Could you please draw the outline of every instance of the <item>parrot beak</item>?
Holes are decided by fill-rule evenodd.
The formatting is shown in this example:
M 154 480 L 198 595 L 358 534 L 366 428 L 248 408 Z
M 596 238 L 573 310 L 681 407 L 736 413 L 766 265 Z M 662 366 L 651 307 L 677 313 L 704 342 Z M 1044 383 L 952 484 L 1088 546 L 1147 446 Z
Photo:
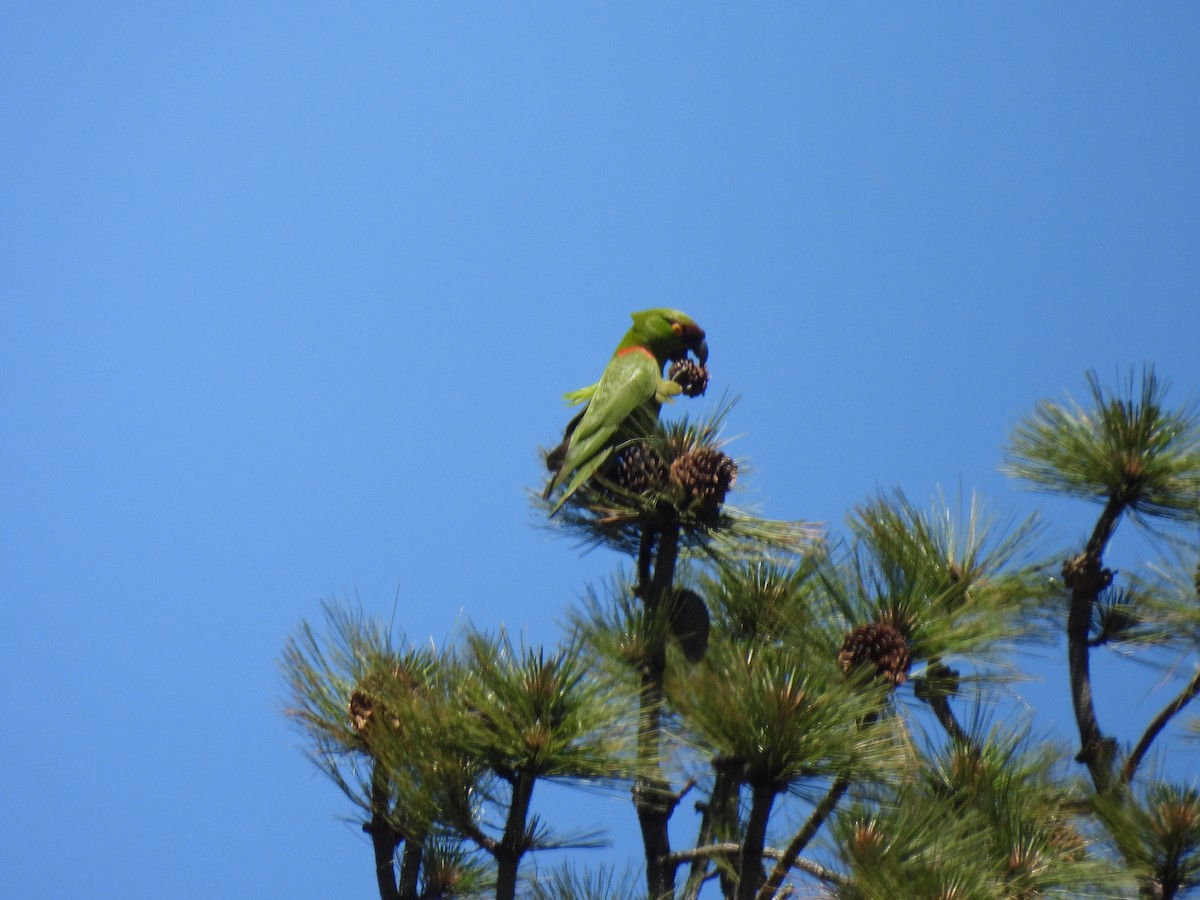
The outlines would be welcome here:
M 705 331 L 694 322 L 688 321 L 684 323 L 672 322 L 671 327 L 673 334 L 680 339 L 674 354 L 671 358 L 677 361 L 685 359 L 689 350 L 695 354 L 701 366 L 705 365 L 708 355 L 708 350 Z

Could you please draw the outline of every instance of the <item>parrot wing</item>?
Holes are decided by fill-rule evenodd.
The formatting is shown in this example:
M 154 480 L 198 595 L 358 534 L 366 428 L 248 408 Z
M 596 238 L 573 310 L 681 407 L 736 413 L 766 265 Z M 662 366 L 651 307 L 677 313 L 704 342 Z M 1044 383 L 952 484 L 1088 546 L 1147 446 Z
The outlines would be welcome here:
M 591 396 L 583 413 L 567 438 L 567 446 L 560 468 L 546 489 L 545 496 L 549 497 L 558 486 L 570 478 L 551 515 L 601 466 L 611 453 L 620 427 L 634 411 L 649 401 L 660 402 L 678 392 L 678 386 L 662 379 L 660 365 L 651 353 L 637 346 L 613 357 Z

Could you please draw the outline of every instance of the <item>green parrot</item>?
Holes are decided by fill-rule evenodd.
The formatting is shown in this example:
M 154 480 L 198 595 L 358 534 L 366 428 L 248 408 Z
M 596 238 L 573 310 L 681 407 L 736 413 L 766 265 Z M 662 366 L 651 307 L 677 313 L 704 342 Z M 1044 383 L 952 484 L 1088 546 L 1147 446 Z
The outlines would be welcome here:
M 547 499 L 565 482 L 566 487 L 550 514 L 554 515 L 568 498 L 606 461 L 621 438 L 621 426 L 643 407 L 656 417 L 661 403 L 670 400 L 682 390 L 679 384 L 661 377 L 666 362 L 684 359 L 690 349 L 703 366 L 708 355 L 705 333 L 689 316 L 677 310 L 658 308 L 632 314 L 633 325 L 620 342 L 597 384 L 568 394 L 567 399 L 574 403 L 586 402 L 585 408 L 568 424 L 562 443 L 547 455 L 547 466 L 555 472 L 543 495 Z

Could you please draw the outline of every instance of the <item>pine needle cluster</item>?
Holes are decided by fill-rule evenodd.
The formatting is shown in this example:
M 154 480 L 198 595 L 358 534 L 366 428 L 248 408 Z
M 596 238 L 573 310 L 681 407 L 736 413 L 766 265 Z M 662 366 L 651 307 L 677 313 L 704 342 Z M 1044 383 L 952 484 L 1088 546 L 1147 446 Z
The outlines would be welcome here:
M 1168 386 L 1147 366 L 1137 378 L 1131 373 L 1117 392 L 1106 389 L 1095 372 L 1086 373 L 1091 405 L 1086 407 L 1071 401 L 1042 401 L 1011 433 L 1006 470 L 1011 474 L 1030 481 L 1035 488 L 1095 502 L 1115 502 L 1130 513 L 1172 520 L 1196 521 L 1200 514 L 1200 433 L 1194 407 L 1167 409 L 1165 397 Z
M 468 631 L 461 642 L 437 652 L 394 641 L 381 625 L 328 603 L 324 635 L 305 623 L 288 643 L 282 662 L 290 693 L 288 713 L 304 735 L 311 759 L 358 807 L 360 824 L 375 846 L 381 896 L 401 900 L 438 897 L 515 896 L 520 862 L 530 850 L 594 846 L 594 838 L 566 839 L 556 836 L 532 811 L 533 790 L 542 779 L 564 779 L 575 784 L 629 779 L 635 750 L 628 697 L 588 668 L 585 655 L 569 644 L 550 653 L 540 648 L 515 647 L 507 638 Z

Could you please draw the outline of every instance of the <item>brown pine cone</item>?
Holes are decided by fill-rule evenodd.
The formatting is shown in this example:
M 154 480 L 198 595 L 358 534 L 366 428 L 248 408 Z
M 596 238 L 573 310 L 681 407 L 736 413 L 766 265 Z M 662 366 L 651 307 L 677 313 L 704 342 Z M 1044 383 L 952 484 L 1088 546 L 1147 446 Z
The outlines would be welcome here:
M 881 623 L 871 623 L 854 628 L 845 638 L 837 658 L 844 671 L 848 672 L 868 663 L 874 665 L 876 675 L 884 677 L 895 686 L 902 685 L 906 681 L 911 663 L 911 656 L 906 638 L 893 626 Z

